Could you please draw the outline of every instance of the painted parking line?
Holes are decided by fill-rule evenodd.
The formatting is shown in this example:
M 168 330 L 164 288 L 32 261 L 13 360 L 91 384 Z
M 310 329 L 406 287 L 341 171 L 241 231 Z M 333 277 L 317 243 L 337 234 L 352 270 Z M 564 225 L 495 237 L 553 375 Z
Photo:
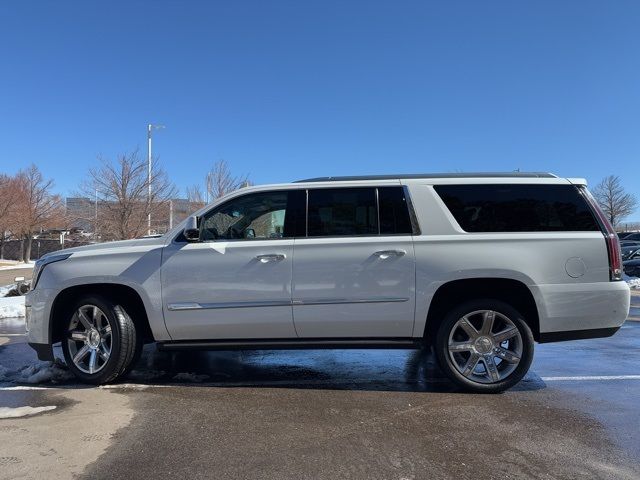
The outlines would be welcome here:
M 626 380 L 640 380 L 640 375 L 593 375 L 589 376 L 562 376 L 540 377 L 543 381 L 547 382 L 562 381 L 603 381 Z

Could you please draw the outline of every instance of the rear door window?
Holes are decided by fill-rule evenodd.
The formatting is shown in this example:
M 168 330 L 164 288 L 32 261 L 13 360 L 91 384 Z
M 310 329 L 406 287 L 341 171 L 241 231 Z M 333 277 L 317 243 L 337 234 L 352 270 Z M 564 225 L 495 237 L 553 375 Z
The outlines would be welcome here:
M 335 188 L 333 189 L 309 189 L 308 194 L 308 220 L 307 231 L 309 237 L 324 236 L 343 236 L 378 235 L 378 220 L 376 204 L 376 188 Z
M 551 231 L 599 231 L 600 229 L 589 207 L 576 186 L 571 185 L 478 184 L 474 185 L 436 185 L 434 188 L 461 227 L 468 232 L 528 232 Z

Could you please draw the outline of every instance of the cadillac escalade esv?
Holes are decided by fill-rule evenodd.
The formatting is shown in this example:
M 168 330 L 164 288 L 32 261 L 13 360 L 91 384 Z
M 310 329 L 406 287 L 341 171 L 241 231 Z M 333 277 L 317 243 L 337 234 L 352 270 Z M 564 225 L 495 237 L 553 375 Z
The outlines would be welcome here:
M 145 342 L 157 342 L 163 349 L 338 348 L 406 348 L 431 346 L 445 375 L 464 389 L 480 392 L 499 392 L 517 383 L 526 373 L 533 359 L 534 343 L 611 336 L 629 315 L 630 291 L 622 277 L 620 248 L 615 234 L 581 179 L 565 179 L 542 173 L 496 173 L 316 178 L 288 184 L 251 187 L 235 191 L 204 208 L 161 237 L 99 244 L 59 251 L 38 259 L 26 303 L 29 342 L 41 359 L 53 359 L 52 344 L 60 342 L 69 369 L 83 381 L 97 384 L 114 381 L 132 369 Z

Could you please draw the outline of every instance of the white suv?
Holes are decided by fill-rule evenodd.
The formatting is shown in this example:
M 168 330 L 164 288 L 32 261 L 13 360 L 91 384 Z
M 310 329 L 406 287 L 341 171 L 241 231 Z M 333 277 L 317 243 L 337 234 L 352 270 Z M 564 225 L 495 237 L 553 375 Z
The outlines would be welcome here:
M 621 261 L 617 236 L 580 179 L 562 179 L 550 174 L 507 173 L 317 178 L 294 183 L 246 188 L 232 193 L 204 208 L 162 237 L 92 245 L 49 254 L 38 261 L 26 303 L 29 341 L 41 359 L 52 359 L 52 344 L 60 342 L 70 370 L 82 380 L 94 383 L 110 382 L 128 372 L 137 360 L 144 342 L 157 342 L 163 349 L 336 348 L 414 348 L 431 345 L 444 372 L 458 385 L 477 392 L 498 392 L 515 384 L 525 375 L 532 361 L 534 343 L 611 336 L 629 315 L 630 289 L 621 279 Z

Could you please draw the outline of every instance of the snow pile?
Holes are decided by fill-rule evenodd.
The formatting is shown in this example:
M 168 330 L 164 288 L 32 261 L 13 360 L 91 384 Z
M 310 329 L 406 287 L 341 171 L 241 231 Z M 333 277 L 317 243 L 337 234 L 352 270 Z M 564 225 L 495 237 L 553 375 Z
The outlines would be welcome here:
M 36 384 L 49 382 L 54 383 L 58 383 L 72 379 L 73 375 L 69 372 L 65 364 L 61 361 L 57 359 L 53 362 L 46 362 L 40 361 L 12 370 L 0 365 L 0 382 Z
M 4 297 L 12 290 L 17 286 L 14 284 L 10 284 L 12 285 L 0 286 L 0 298 L 3 297 Z
M 9 407 L 0 407 L 0 419 L 16 418 L 34 415 L 40 413 L 53 410 L 57 407 L 55 406 L 50 406 L 36 407 L 24 406 L 22 407 L 13 408 Z
M 623 274 L 623 278 L 632 289 L 640 289 L 640 278 L 636 277 L 630 277 L 625 274 L 624 276 Z
M 25 296 L 19 296 L 17 297 L 6 297 L 4 298 L 0 297 L 0 319 L 4 318 L 21 317 L 25 316 Z

